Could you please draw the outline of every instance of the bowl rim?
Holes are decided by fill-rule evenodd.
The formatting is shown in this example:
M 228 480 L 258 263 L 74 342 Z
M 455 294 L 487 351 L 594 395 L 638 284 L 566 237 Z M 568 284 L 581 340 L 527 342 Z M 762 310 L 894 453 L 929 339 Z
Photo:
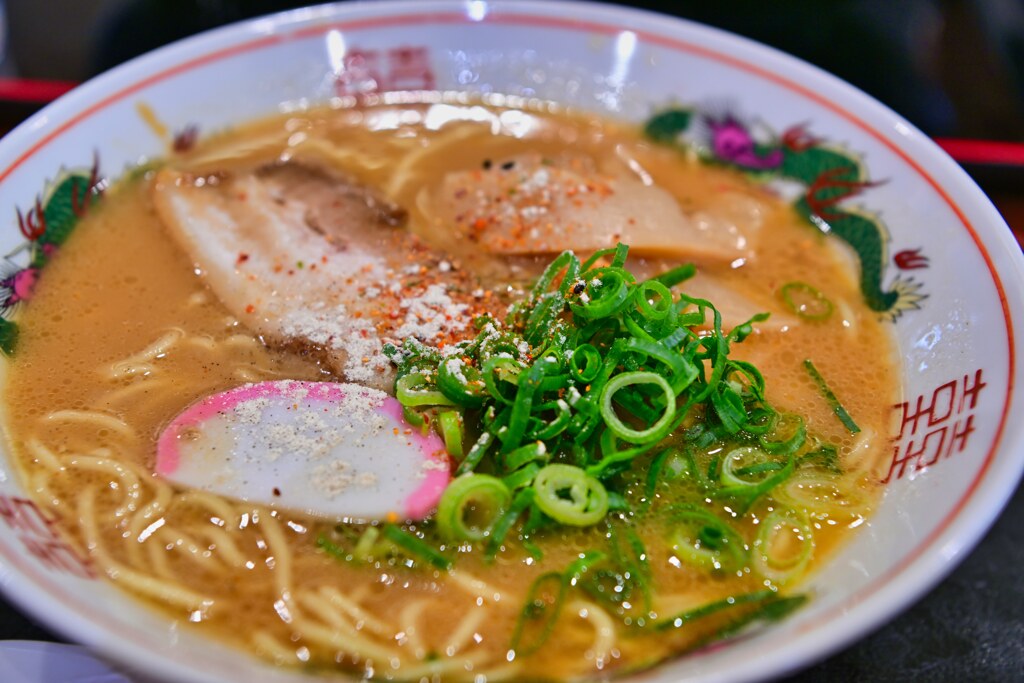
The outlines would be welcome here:
M 1008 388 L 999 426 L 982 464 L 967 491 L 942 521 L 902 561 L 829 610 L 829 623 L 842 614 L 839 627 L 799 633 L 799 656 L 776 651 L 752 663 L 741 663 L 716 680 L 748 680 L 781 675 L 825 657 L 879 627 L 927 593 L 952 570 L 981 539 L 1013 494 L 1024 471 L 1024 430 L 1008 421 L 1015 400 L 1014 381 L 1016 373 L 1013 316 L 1003 280 L 1024 282 L 1024 256 L 999 213 L 970 177 L 937 145 L 892 110 L 837 77 L 792 56 L 743 37 L 683 19 L 632 8 L 567 0 L 385 0 L 331 4 L 281 12 L 203 32 L 149 52 L 90 80 L 36 113 L 0 140 L 0 159 L 19 155 L 0 171 L 0 185 L 26 160 L 84 120 L 132 94 L 198 66 L 284 41 L 322 34 L 334 28 L 356 30 L 374 26 L 443 23 L 476 24 L 471 8 L 485 7 L 485 23 L 542 26 L 610 34 L 631 30 L 644 42 L 712 57 L 780 84 L 839 115 L 879 141 L 916 171 L 945 201 L 968 232 L 985 261 L 999 292 L 1009 340 Z M 121 662 L 154 664 L 159 656 L 159 676 L 213 681 L 170 656 L 119 638 L 110 638 L 89 619 L 65 608 L 17 558 L 0 552 L 0 583 L 7 597 L 54 630 Z M 843 107 L 795 81 L 799 74 L 842 94 Z M 715 49 L 689 42 L 677 34 L 697 34 L 722 46 Z M 729 45 L 765 58 L 757 63 L 725 53 Z M 888 121 L 888 136 L 861 118 L 858 113 Z M 993 262 L 995 253 L 1010 267 L 1001 273 Z M 968 205 L 977 219 L 970 221 L 960 204 Z M 955 187 L 956 199 L 947 194 L 945 187 Z M 976 495 L 983 487 L 986 497 Z

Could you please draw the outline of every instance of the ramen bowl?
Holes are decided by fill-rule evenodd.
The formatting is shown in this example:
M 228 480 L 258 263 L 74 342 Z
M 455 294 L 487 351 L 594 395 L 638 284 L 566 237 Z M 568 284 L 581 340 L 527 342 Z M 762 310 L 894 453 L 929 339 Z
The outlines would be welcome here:
M 212 31 L 155 51 L 96 78 L 36 114 L 0 143 L 0 249 L 4 257 L 1 340 L 5 368 L 17 363 L 18 310 L 31 305 L 32 285 L 46 274 L 46 264 L 89 203 L 90 193 L 193 140 L 259 117 L 326 104 L 344 107 L 363 100 L 401 101 L 416 92 L 452 92 L 526 103 L 552 102 L 645 125 L 652 136 L 695 150 L 713 162 L 749 172 L 793 201 L 816 202 L 819 218 L 843 212 L 863 217 L 856 231 L 828 236 L 848 242 L 865 302 L 892 328 L 902 359 L 903 396 L 893 407 L 886 457 L 876 473 L 886 490 L 878 510 L 806 585 L 812 601 L 785 620 L 622 679 L 652 681 L 747 681 L 774 677 L 824 657 L 876 628 L 927 592 L 965 556 L 992 523 L 1020 479 L 1024 438 L 1016 389 L 1022 382 L 1014 333 L 1024 322 L 1024 261 L 1015 240 L 991 204 L 956 164 L 904 119 L 843 82 L 784 54 L 713 29 L 644 12 L 583 3 L 463 1 L 352 3 L 289 12 Z M 310 677 L 205 638 L 131 598 L 101 576 L 83 549 L 67 542 L 17 473 L 4 444 L 0 449 L 0 577 L 7 597 L 56 631 L 149 678 L 171 681 L 304 681 Z M 810 149 L 824 150 L 844 168 L 862 170 L 858 178 L 786 162 Z

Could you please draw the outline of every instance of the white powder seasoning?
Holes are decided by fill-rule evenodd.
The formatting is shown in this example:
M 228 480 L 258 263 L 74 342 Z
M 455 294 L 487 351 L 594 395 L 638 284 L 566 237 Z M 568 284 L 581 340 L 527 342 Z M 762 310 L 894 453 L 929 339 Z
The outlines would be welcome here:
M 351 317 L 343 303 L 329 306 L 319 303 L 308 307 L 291 310 L 286 313 L 281 328 L 286 335 L 297 338 L 304 338 L 312 343 L 330 350 L 344 353 L 342 369 L 347 380 L 357 382 L 372 382 L 390 367 L 390 362 L 382 352 L 383 345 L 373 325 L 365 319 Z
M 425 342 L 433 341 L 445 334 L 463 330 L 466 326 L 465 314 L 469 305 L 455 303 L 448 294 L 446 286 L 439 284 L 430 284 L 420 296 L 403 298 L 398 305 L 404 314 L 404 322 L 394 331 L 394 336 L 399 339 L 413 337 Z
M 243 451 L 243 459 L 250 462 L 272 463 L 284 457 L 307 464 L 310 487 L 329 498 L 334 498 L 351 488 L 376 489 L 378 476 L 373 472 L 362 471 L 349 460 L 338 456 L 366 447 L 369 440 L 389 427 L 389 420 L 380 410 L 387 396 L 384 392 L 355 384 L 334 385 L 340 389 L 341 399 L 321 397 L 300 382 L 281 382 L 281 395 L 274 397 L 261 397 L 240 402 L 232 408 L 233 418 L 241 425 L 258 427 L 244 430 L 251 438 Z

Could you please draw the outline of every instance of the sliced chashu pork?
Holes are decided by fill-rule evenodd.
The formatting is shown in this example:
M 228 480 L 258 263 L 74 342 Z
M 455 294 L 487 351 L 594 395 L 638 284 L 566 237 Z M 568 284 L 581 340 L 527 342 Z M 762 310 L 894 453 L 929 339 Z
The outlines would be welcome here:
M 393 275 L 388 265 L 409 251 L 408 233 L 390 229 L 403 223 L 405 213 L 370 190 L 335 172 L 293 162 L 265 166 L 255 170 L 198 176 L 171 170 L 160 171 L 154 187 L 154 206 L 171 235 L 191 259 L 211 290 L 243 323 L 274 345 L 308 345 L 322 352 L 329 367 L 347 380 L 389 389 L 393 378 L 389 364 L 380 354 L 381 341 L 372 320 L 383 304 L 367 292 Z M 430 342 L 420 323 L 433 317 L 438 326 L 453 325 L 445 310 L 452 304 L 443 292 L 429 290 L 416 302 L 386 302 L 390 312 L 406 315 L 392 322 L 396 339 L 413 333 Z M 713 280 L 693 293 L 711 298 L 722 311 L 728 328 L 763 310 L 744 295 Z M 562 240 L 588 216 L 576 206 L 557 216 L 570 230 L 550 239 Z M 572 248 L 583 255 L 597 246 L 578 235 L 581 245 L 568 243 L 553 249 Z M 542 228 L 545 236 L 558 229 L 553 221 Z M 784 321 L 777 316 L 767 326 L 775 327 Z M 617 236 L 626 242 L 640 233 Z
M 726 221 L 710 220 L 704 215 L 686 216 L 673 196 L 661 188 L 627 175 L 613 176 L 599 172 L 590 160 L 580 157 L 547 159 L 538 154 L 525 154 L 478 169 L 448 173 L 433 192 L 420 198 L 421 209 L 441 226 L 454 229 L 460 236 L 477 243 L 489 253 L 510 255 L 556 253 L 569 248 L 583 254 L 624 242 L 637 252 L 708 263 L 728 263 L 751 256 L 753 240 L 760 226 L 759 216 L 730 215 Z
M 154 207 L 171 235 L 190 258 L 215 295 L 248 327 L 273 344 L 307 343 L 324 352 L 328 366 L 351 381 L 386 388 L 392 383 L 386 362 L 378 356 L 380 344 L 373 326 L 365 316 L 375 302 L 364 296 L 366 283 L 382 280 L 388 270 L 388 254 L 400 253 L 404 231 L 390 229 L 404 221 L 404 212 L 351 181 L 319 168 L 292 163 L 270 165 L 251 171 L 197 177 L 171 170 L 160 171 L 154 187 Z

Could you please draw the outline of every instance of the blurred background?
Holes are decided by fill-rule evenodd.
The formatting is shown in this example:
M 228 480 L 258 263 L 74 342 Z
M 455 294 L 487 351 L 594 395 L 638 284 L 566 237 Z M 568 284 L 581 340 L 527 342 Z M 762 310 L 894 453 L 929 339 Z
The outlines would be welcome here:
M 890 105 L 930 135 L 1024 140 L 1024 3 L 1020 0 L 764 0 L 678 0 L 663 2 L 639 1 L 619 3 L 654 9 L 733 31 L 799 56 L 839 76 Z M 6 0 L 4 75 L 79 82 L 134 56 L 187 35 L 244 18 L 308 4 L 300 0 Z
M 832 72 L 889 105 L 932 137 L 953 139 L 947 149 L 972 165 L 970 169 L 992 192 L 1024 185 L 1024 151 L 1009 147 L 963 144 L 962 139 L 1024 143 L 1024 0 L 726 0 L 622 1 L 618 3 L 653 9 L 719 27 L 776 47 Z M 0 0 L 0 126 L 8 128 L 70 84 L 79 82 L 135 56 L 179 38 L 237 20 L 309 4 L 302 0 Z

